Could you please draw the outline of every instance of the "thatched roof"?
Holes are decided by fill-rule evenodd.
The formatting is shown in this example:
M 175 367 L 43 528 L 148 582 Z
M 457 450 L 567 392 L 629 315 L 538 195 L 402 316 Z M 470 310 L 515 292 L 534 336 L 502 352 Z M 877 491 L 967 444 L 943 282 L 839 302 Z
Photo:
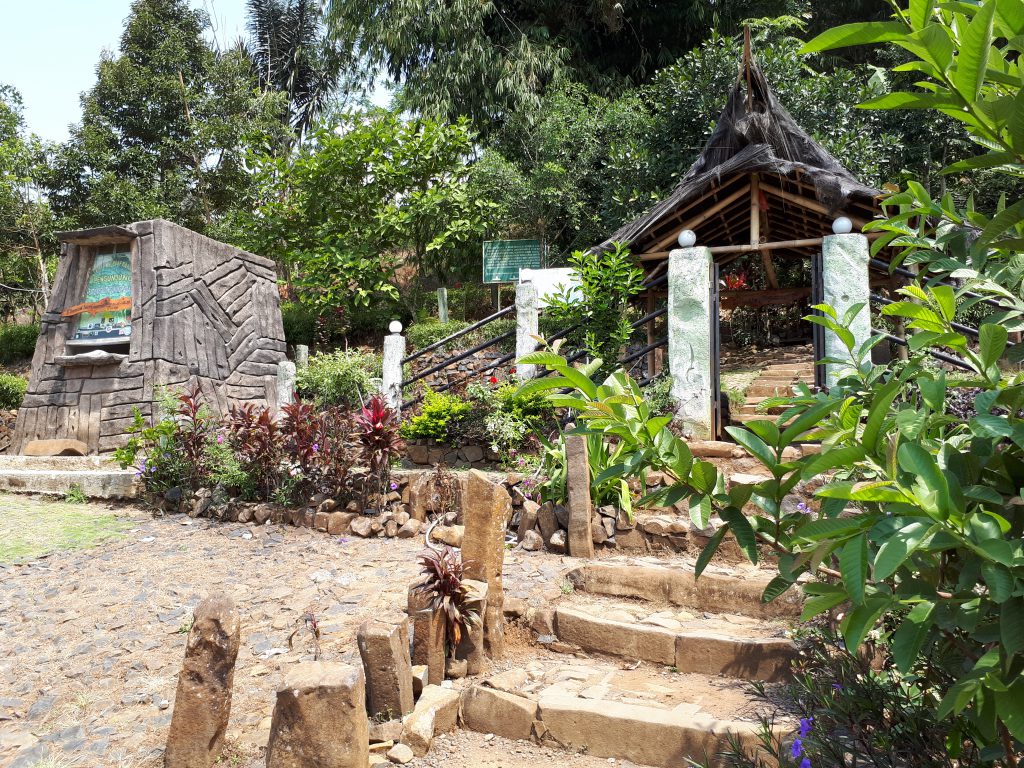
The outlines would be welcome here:
M 875 199 L 881 192 L 861 183 L 797 124 L 772 90 L 760 69 L 752 61 L 749 65 L 750 94 L 748 99 L 746 71 L 736 82 L 714 132 L 702 152 L 673 192 L 645 214 L 620 228 L 598 248 L 604 248 L 614 241 L 630 243 L 634 252 L 662 252 L 682 228 L 694 229 L 702 245 L 733 245 L 749 242 L 751 196 L 741 194 L 744 188 L 749 190 L 753 173 L 766 181 L 760 189 L 763 216 L 770 210 L 783 212 L 771 217 L 774 230 L 768 236 L 775 241 L 830 234 L 831 221 L 842 213 L 859 222 L 872 218 L 877 207 Z M 706 215 L 714 207 L 714 217 Z

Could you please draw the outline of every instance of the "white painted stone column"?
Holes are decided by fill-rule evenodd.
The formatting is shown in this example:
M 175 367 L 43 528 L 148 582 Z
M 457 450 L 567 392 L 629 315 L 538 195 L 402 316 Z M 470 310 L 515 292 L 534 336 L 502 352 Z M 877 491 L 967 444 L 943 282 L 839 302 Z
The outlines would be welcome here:
M 870 253 L 868 241 L 864 235 L 855 233 L 824 236 L 822 245 L 823 285 L 823 301 L 832 307 L 840 319 L 851 306 L 860 303 L 865 305 L 853 320 L 850 327 L 857 348 L 871 337 L 869 265 Z M 828 329 L 824 329 L 825 356 L 848 360 L 849 353 L 838 337 Z M 841 377 L 844 371 L 853 367 L 851 360 L 847 365 L 831 364 L 826 365 L 826 385 L 831 388 Z
M 400 411 L 402 402 L 402 386 L 403 374 L 402 361 L 406 355 L 406 340 L 401 331 L 401 324 L 395 321 L 392 325 L 392 331 L 396 326 L 398 331 L 387 335 L 384 339 L 382 369 L 382 379 L 381 394 L 389 407 L 393 409 L 396 413 Z
M 294 348 L 294 361 L 296 365 L 296 368 L 300 370 L 308 366 L 309 356 L 309 348 L 307 345 L 297 344 Z
M 690 437 L 698 439 L 711 439 L 714 425 L 711 336 L 711 274 L 712 254 L 706 246 L 671 250 L 669 257 L 668 282 L 668 341 L 669 367 L 672 379 L 671 393 L 678 403 L 675 420 L 683 425 Z
M 449 320 L 448 299 L 446 287 L 441 287 L 437 289 L 438 316 L 441 323 L 447 323 Z
M 535 337 L 539 334 L 538 292 L 536 286 L 530 282 L 516 284 L 516 359 L 531 353 L 536 350 L 538 343 Z M 521 364 L 516 361 L 516 376 L 522 380 L 533 379 L 536 375 L 536 366 L 531 364 Z
M 296 381 L 296 366 L 294 362 L 286 360 L 278 362 L 277 371 L 277 383 L 276 387 L 277 393 L 277 408 L 279 412 L 286 406 L 294 402 Z

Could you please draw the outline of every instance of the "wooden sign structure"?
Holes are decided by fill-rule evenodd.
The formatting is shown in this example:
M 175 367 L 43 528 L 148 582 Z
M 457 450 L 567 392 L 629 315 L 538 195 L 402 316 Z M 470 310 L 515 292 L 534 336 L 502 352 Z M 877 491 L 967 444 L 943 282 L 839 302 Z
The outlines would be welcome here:
M 32 364 L 31 379 L 17 419 L 11 450 L 21 453 L 33 440 L 70 439 L 83 441 L 91 452 L 109 452 L 125 444 L 135 408 L 149 419 L 162 388 L 180 388 L 190 384 L 198 385 L 210 409 L 223 415 L 233 403 L 277 404 L 277 364 L 287 358 L 273 261 L 214 240 L 161 219 L 60 234 L 61 259 Z

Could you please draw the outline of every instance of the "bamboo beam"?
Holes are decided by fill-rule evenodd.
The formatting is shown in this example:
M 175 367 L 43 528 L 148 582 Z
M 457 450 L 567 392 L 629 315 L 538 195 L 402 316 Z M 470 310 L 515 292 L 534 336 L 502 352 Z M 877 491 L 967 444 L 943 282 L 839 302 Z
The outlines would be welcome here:
M 767 193 L 775 195 L 787 201 L 822 214 L 826 216 L 831 216 L 832 214 L 827 207 L 815 200 L 789 192 L 779 187 L 768 185 L 762 185 L 762 189 Z M 849 217 L 857 227 L 863 227 L 866 222 L 863 218 Z
M 745 184 L 742 188 L 720 200 L 697 216 L 687 221 L 674 230 L 672 234 L 663 237 L 652 245 L 651 250 L 656 251 L 663 249 L 677 239 L 679 231 L 687 229 L 695 230 L 701 224 L 717 214 L 726 207 L 748 194 L 749 186 Z
M 760 205 L 760 178 L 758 174 L 753 174 L 751 178 L 750 213 L 750 244 L 759 247 L 761 238 L 760 229 L 761 210 Z M 779 289 L 778 279 L 772 260 L 770 250 L 759 250 L 769 286 L 773 289 Z

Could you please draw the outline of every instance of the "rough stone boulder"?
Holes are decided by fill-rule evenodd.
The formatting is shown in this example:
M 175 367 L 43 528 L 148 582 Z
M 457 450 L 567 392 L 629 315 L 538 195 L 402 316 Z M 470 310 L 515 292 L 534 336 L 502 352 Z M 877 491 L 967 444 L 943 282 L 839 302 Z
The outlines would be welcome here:
M 278 689 L 266 759 L 266 768 L 366 768 L 368 761 L 369 728 L 365 705 L 365 684 L 362 670 L 355 666 L 321 662 L 308 662 L 294 666 Z
M 228 596 L 209 596 L 195 608 L 193 625 L 188 634 L 184 664 L 179 677 L 173 713 L 164 758 L 164 768 L 208 768 L 219 758 L 229 718 L 234 668 L 240 642 L 240 621 L 235 605 Z

